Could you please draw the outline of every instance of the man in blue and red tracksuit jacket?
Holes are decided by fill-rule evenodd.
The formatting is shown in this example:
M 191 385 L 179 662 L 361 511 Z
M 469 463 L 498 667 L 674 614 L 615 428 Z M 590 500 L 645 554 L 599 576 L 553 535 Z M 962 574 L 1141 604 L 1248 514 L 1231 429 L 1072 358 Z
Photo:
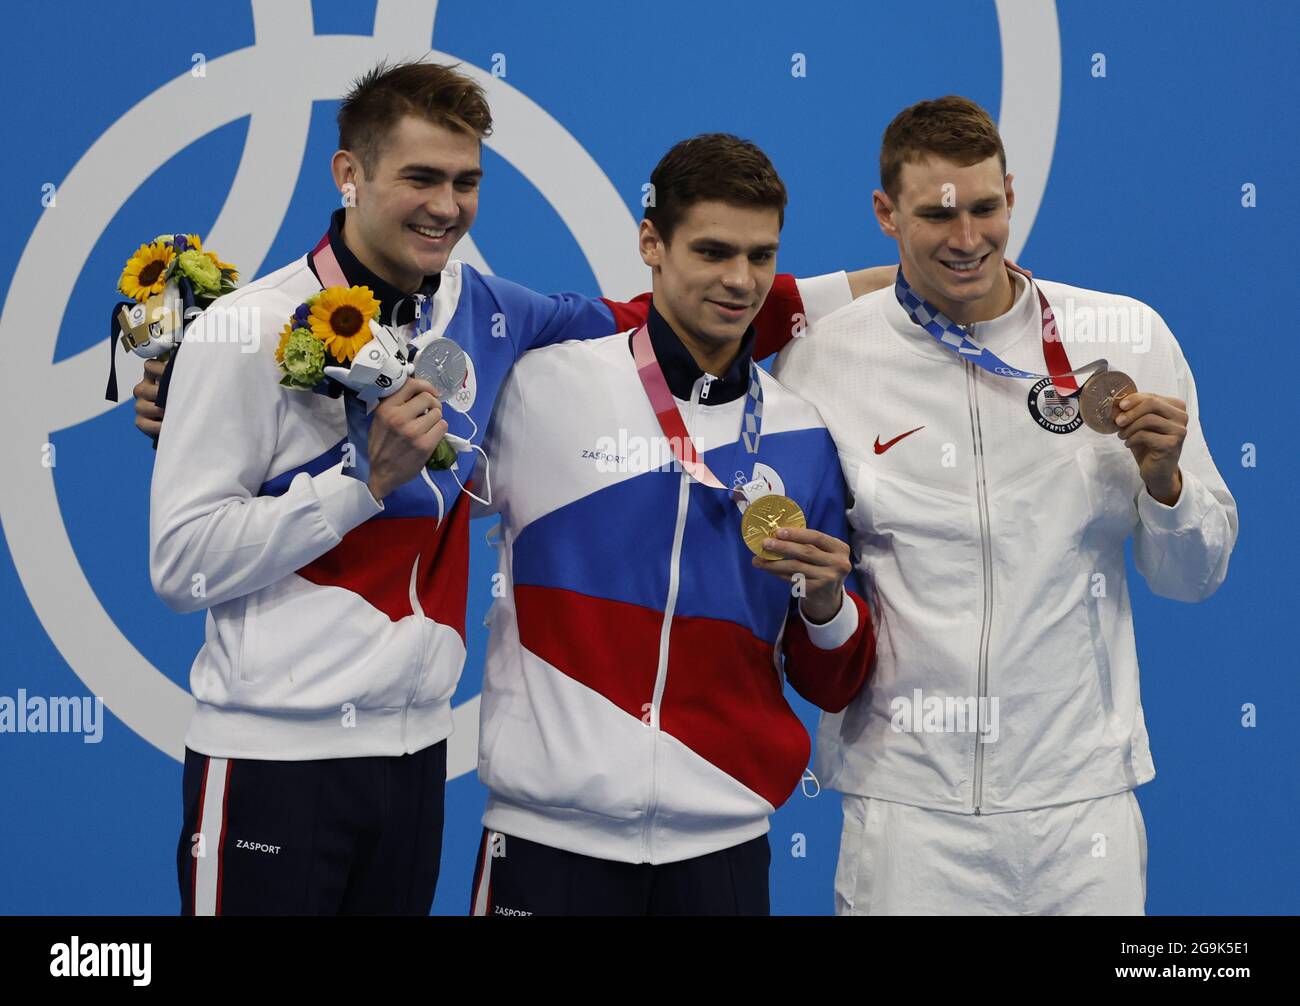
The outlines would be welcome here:
M 474 914 L 767 914 L 770 816 L 797 784 L 809 760 L 809 737 L 783 695 L 783 679 L 821 708 L 838 712 L 857 694 L 867 675 L 875 644 L 869 608 L 850 576 L 845 487 L 834 443 L 815 409 L 752 364 L 753 321 L 772 284 L 786 189 L 760 149 L 729 135 L 711 134 L 678 143 L 650 176 L 657 198 L 641 227 L 641 253 L 653 270 L 653 304 L 645 327 L 600 339 L 554 345 L 527 353 L 507 378 L 487 442 L 495 467 L 490 510 L 501 514 L 501 597 L 492 610 L 481 707 L 480 777 L 490 791 L 473 893 Z M 753 556 L 741 534 L 742 512 L 766 503 L 798 504 L 808 527 L 767 533 L 766 558 Z

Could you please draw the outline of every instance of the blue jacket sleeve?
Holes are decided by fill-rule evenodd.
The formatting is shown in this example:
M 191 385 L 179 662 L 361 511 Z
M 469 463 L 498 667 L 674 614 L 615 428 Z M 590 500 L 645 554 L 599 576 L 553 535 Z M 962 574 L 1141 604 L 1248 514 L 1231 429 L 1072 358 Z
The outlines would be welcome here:
M 517 356 L 532 349 L 565 341 L 605 337 L 619 331 L 614 312 L 604 300 L 571 293 L 543 295 L 519 284 L 494 276 L 482 276 L 483 281 L 496 303 L 500 317 L 493 322 L 504 326 L 504 333 L 514 347 Z

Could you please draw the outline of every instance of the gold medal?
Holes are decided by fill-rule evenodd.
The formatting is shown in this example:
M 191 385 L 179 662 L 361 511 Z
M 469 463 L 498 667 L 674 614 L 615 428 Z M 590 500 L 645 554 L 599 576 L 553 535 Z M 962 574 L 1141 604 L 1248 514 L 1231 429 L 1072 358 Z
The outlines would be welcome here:
M 762 544 L 765 538 L 775 538 L 779 528 L 806 528 L 806 517 L 798 505 L 785 495 L 769 494 L 757 499 L 746 508 L 742 517 L 741 530 L 745 544 L 753 552 L 764 559 L 777 560 L 787 557 L 765 551 Z
M 1116 433 L 1119 428 L 1115 422 L 1119 401 L 1138 391 L 1132 379 L 1121 371 L 1107 370 L 1095 374 L 1086 381 L 1079 395 L 1080 410 L 1085 424 L 1094 431 L 1107 435 Z

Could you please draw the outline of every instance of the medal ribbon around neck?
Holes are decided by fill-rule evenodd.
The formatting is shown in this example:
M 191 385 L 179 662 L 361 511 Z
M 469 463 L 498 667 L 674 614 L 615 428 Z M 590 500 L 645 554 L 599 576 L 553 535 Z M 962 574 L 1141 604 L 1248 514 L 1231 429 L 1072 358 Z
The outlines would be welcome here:
M 632 336 L 634 362 L 644 390 L 677 461 L 692 478 L 704 485 L 736 495 L 739 490 L 723 484 L 705 463 L 686 427 L 653 349 L 647 327 L 643 325 Z M 742 444 L 749 455 L 757 455 L 761 434 L 763 396 L 757 366 L 751 358 L 749 366 L 749 384 L 741 426 L 739 443 L 733 444 L 733 453 Z
M 1037 296 L 1040 306 L 1043 353 L 1049 374 L 1032 373 L 1010 366 L 989 350 L 971 340 L 966 331 L 933 305 L 915 293 L 904 277 L 901 265 L 898 271 L 894 288 L 897 299 L 912 321 L 932 336 L 938 343 L 979 367 L 998 376 L 1034 380 L 1050 377 L 1057 393 L 1063 398 L 1078 395 L 1080 389 L 1074 375 L 1109 369 L 1107 360 L 1099 359 L 1073 370 L 1061 341 L 1052 308 L 1028 271 L 1006 260 L 1007 268 L 1025 277 Z
M 329 241 L 328 231 L 310 255 L 323 289 L 331 287 L 340 287 L 347 288 L 351 286 L 346 278 Z
M 422 293 L 418 293 L 414 295 L 415 305 L 414 338 L 417 340 L 428 333 L 432 328 L 434 320 L 434 314 L 432 298 Z

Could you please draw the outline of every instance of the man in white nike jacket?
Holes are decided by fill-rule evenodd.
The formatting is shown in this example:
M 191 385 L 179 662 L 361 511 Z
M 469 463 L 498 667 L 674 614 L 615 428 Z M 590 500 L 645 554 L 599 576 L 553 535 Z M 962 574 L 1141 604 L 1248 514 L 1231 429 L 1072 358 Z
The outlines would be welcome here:
M 844 824 L 835 886 L 839 914 L 1139 914 L 1145 907 L 1146 834 L 1133 789 L 1155 776 L 1141 705 L 1124 548 L 1131 536 L 1136 566 L 1154 592 L 1183 602 L 1205 599 L 1223 582 L 1238 528 L 1235 504 L 1208 452 L 1200 427 L 1194 381 L 1177 342 L 1155 310 L 1130 298 L 1032 279 L 1003 263 L 1014 194 L 997 128 L 983 109 L 964 98 L 948 97 L 904 109 L 885 131 L 874 207 L 883 232 L 898 241 L 901 269 L 897 287 L 868 294 L 822 320 L 784 349 L 773 373 L 820 410 L 836 442 L 853 500 L 853 548 L 879 605 L 877 667 L 869 684 L 843 713 L 822 716 L 814 768 L 823 784 L 844 792 Z M 1120 428 L 1106 436 L 1085 425 L 1069 373 L 1101 360 L 1132 378 L 1137 390 L 1104 407 Z

